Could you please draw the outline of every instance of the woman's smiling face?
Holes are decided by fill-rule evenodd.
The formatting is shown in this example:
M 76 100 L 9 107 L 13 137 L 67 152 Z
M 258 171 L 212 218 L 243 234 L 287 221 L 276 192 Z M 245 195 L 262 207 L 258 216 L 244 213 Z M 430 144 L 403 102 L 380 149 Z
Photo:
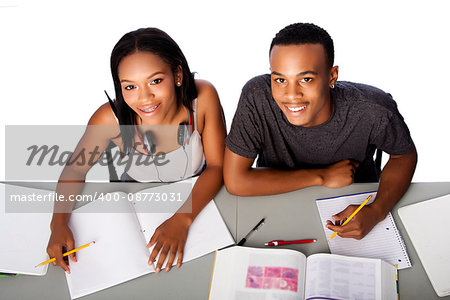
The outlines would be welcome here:
M 177 84 L 181 84 L 182 78 L 181 66 L 176 70 L 174 75 L 170 65 L 165 62 L 158 56 L 150 52 L 144 52 L 138 51 L 123 58 L 118 67 L 118 72 L 123 98 L 128 105 L 141 119 L 143 124 L 153 125 L 162 124 L 168 124 L 175 115 L 178 109 L 177 98 L 175 89 Z

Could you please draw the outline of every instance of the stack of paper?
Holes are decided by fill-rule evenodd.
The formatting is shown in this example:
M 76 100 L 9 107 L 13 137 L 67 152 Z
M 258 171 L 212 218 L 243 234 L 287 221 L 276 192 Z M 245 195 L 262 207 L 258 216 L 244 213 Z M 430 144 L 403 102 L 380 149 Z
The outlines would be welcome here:
M 34 200 L 31 198 L 28 199 L 27 195 L 39 195 L 48 194 L 49 191 L 2 184 L 0 185 L 0 272 L 11 273 L 17 273 L 31 275 L 44 275 L 47 271 L 47 266 L 35 268 L 36 265 L 48 259 L 46 249 L 50 234 L 50 223 L 52 215 L 51 212 L 43 213 L 37 212 L 30 208 L 29 201 L 19 201 L 22 200 Z M 19 212 L 6 212 L 7 202 L 14 201 L 15 206 Z M 19 210 L 21 205 L 24 210 Z
M 448 237 L 448 230 L 446 224 L 446 219 L 450 211 L 450 193 L 449 195 L 407 206 L 398 209 L 398 213 L 416 250 L 424 268 L 438 296 L 442 297 L 450 295 L 450 240 Z

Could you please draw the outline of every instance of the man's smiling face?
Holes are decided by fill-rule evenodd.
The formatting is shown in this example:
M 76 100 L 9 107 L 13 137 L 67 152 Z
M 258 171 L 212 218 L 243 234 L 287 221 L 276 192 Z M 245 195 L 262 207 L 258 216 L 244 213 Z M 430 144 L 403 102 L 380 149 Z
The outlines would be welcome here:
M 329 87 L 334 84 L 337 79 L 338 67 L 330 68 L 327 64 L 326 54 L 322 44 L 303 44 L 299 45 L 277 45 L 273 47 L 270 55 L 271 77 L 271 82 L 272 96 L 291 124 L 299 126 L 310 127 L 319 125 L 325 122 L 330 118 L 332 111 L 332 104 L 330 98 Z

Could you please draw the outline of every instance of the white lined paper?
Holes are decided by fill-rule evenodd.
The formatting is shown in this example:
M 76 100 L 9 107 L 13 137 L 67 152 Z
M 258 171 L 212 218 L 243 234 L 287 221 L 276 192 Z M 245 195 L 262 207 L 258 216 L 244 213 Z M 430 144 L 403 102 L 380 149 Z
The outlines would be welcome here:
M 351 256 L 373 258 L 379 258 L 393 265 L 398 265 L 398 269 L 402 269 L 411 267 L 411 263 L 402 238 L 395 224 L 392 214 L 390 212 L 385 219 L 377 224 L 363 239 L 359 240 L 348 238 L 334 237 L 330 242 L 329 238 L 334 233 L 326 227 L 326 220 L 332 220 L 333 215 L 343 210 L 350 204 L 360 205 L 370 195 L 374 195 L 370 203 L 374 201 L 376 197 L 376 192 L 369 192 L 360 194 L 348 195 L 339 197 L 322 199 L 317 199 L 316 203 L 331 253 L 336 254 Z

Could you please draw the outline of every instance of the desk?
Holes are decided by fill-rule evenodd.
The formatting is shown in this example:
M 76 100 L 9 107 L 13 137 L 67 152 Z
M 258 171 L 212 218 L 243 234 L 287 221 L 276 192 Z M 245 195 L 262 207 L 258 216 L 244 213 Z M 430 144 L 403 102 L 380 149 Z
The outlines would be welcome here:
M 263 247 L 263 243 L 273 238 L 290 239 L 312 237 L 318 239 L 317 243 L 312 244 L 283 246 L 301 251 L 307 255 L 320 252 L 329 252 L 314 199 L 377 190 L 378 184 L 354 184 L 347 187 L 336 189 L 329 189 L 321 187 L 314 187 L 280 195 L 260 197 L 238 197 L 228 194 L 223 187 L 215 198 L 216 203 L 235 240 L 240 240 L 262 217 L 266 217 L 266 224 L 248 239 L 246 246 Z M 186 263 L 179 269 L 174 268 L 169 273 L 149 274 L 80 299 L 207 299 L 214 257 L 212 253 L 198 259 Z M 393 213 L 398 228 L 404 238 L 413 267 L 399 272 L 400 299 L 450 299 L 450 297 L 440 298 L 436 295 L 426 275 L 402 223 L 398 217 L 397 208 L 450 193 L 450 183 L 413 183 L 401 201 L 395 206 Z M 0 299 L 68 299 L 69 295 L 63 271 L 50 265 L 47 275 L 41 277 L 35 276 L 20 276 L 0 279 Z M 101 187 L 104 192 L 117 190 L 134 191 L 142 188 L 142 184 L 114 183 Z M 99 188 L 98 184 L 86 184 L 85 193 Z M 34 186 L 44 188 L 44 186 Z
M 262 217 L 266 217 L 266 224 L 251 236 L 245 246 L 262 248 L 265 242 L 274 239 L 282 239 L 291 240 L 305 238 L 316 238 L 317 242 L 313 244 L 291 245 L 282 247 L 298 250 L 306 255 L 323 252 L 330 253 L 315 202 L 315 199 L 377 190 L 379 184 L 372 183 L 368 184 L 357 184 L 337 189 L 329 189 L 321 187 L 313 187 L 280 195 L 260 197 L 238 197 L 237 240 L 245 236 L 248 232 Z M 400 299 L 450 299 L 450 296 L 441 298 L 437 296 L 426 274 L 415 250 L 397 213 L 397 208 L 450 193 L 450 183 L 413 183 L 404 196 L 397 204 L 392 211 L 397 226 L 404 240 L 413 267 L 399 271 L 399 277 Z

